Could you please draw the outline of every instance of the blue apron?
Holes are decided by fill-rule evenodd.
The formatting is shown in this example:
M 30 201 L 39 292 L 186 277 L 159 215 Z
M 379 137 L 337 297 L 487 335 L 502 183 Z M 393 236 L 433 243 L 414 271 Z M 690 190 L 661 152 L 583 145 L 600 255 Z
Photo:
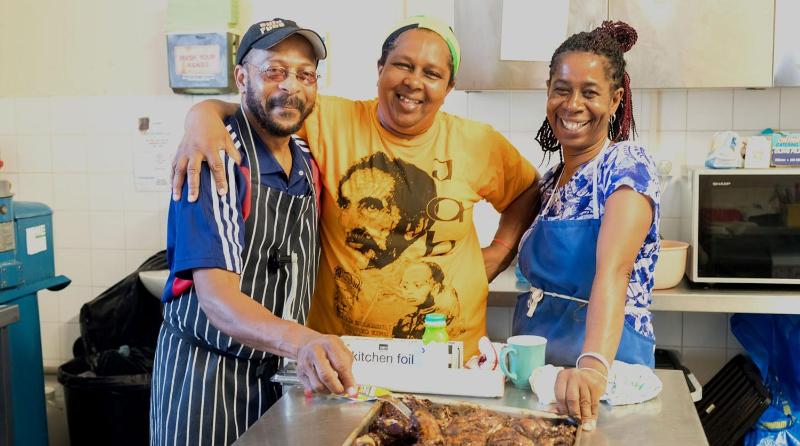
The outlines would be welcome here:
M 597 162 L 608 146 L 608 141 L 603 150 L 593 161 L 592 200 L 593 218 L 581 220 L 547 220 L 541 218 L 549 208 L 555 196 L 560 176 L 555 184 L 549 200 L 523 238 L 520 246 L 519 265 L 522 272 L 531 284 L 531 292 L 520 294 L 514 312 L 512 330 L 512 335 L 529 334 L 547 337 L 546 360 L 547 364 L 573 366 L 581 353 L 586 333 L 586 319 L 588 303 L 596 270 L 596 248 L 601 224 L 597 199 Z M 654 368 L 654 341 L 638 332 L 626 322 L 623 327 L 620 343 L 615 358 L 630 364 L 643 364 Z M 645 308 L 627 306 L 626 313 L 649 311 Z

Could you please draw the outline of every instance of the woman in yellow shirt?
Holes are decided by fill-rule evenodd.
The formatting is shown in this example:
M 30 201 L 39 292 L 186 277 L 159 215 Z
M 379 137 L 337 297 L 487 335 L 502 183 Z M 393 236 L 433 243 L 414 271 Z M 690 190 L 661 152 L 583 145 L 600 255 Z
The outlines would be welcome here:
M 403 275 L 409 265 L 430 262 L 442 271 L 441 288 L 453 300 L 447 306 L 451 339 L 464 341 L 466 357 L 477 353 L 477 340 L 485 334 L 488 282 L 509 265 L 523 231 L 529 226 L 538 204 L 537 172 L 504 137 L 490 126 L 442 112 L 440 108 L 454 86 L 461 53 L 451 28 L 430 17 L 418 16 L 403 20 L 385 39 L 378 65 L 378 99 L 359 101 L 322 96 L 298 133 L 307 141 L 320 170 L 323 187 L 321 199 L 321 227 L 322 259 L 307 325 L 323 333 L 389 337 L 404 317 L 417 309 L 413 299 L 404 296 Z M 202 160 L 206 159 L 217 174 L 217 184 L 224 188 L 224 172 L 215 170 L 221 146 L 235 155 L 220 116 L 232 114 L 237 105 L 216 101 L 205 101 L 193 107 L 187 119 L 187 133 L 176 156 L 174 195 L 180 196 L 187 172 L 196 172 Z M 480 247 L 473 219 L 474 204 L 486 199 L 502 214 L 494 241 L 484 249 Z M 283 91 L 262 99 L 272 114 L 291 113 L 292 83 L 283 81 Z M 198 178 L 188 175 L 189 200 L 198 192 Z

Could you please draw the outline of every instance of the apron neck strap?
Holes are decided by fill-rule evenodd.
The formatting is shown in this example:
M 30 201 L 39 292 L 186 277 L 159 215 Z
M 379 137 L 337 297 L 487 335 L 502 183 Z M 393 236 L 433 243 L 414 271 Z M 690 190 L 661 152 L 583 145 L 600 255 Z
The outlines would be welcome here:
M 597 200 L 597 166 L 598 160 L 604 153 L 610 145 L 610 141 L 606 138 L 602 149 L 590 162 L 592 165 L 592 182 L 593 186 L 592 191 L 592 199 L 593 215 L 594 219 L 599 219 L 599 208 Z M 539 214 L 540 216 L 546 214 L 550 207 L 558 189 L 558 186 L 562 178 L 565 169 L 562 169 L 556 181 L 554 184 L 552 192 L 545 206 Z

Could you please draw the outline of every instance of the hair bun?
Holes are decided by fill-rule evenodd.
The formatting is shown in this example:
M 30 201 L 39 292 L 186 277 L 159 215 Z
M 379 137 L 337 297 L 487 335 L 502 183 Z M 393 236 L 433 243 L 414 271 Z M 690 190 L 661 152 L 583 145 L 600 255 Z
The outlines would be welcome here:
M 638 35 L 635 29 L 625 22 L 619 21 L 604 21 L 601 26 L 597 30 L 598 32 L 605 33 L 611 36 L 619 44 L 622 51 L 625 52 L 629 51 L 637 41 Z

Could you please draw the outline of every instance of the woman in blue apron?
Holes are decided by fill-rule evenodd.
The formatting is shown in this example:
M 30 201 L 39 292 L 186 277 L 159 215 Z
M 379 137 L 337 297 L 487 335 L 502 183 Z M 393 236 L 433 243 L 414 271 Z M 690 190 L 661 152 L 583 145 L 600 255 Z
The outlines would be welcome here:
M 653 284 L 653 271 L 658 254 L 659 185 L 653 161 L 641 146 L 627 140 L 633 124 L 629 81 L 623 56 L 636 40 L 636 32 L 623 22 L 606 22 L 591 33 L 578 33 L 567 39 L 552 56 L 548 86 L 547 117 L 536 138 L 545 151 L 559 151 L 563 162 L 543 175 L 540 182 L 543 206 L 538 216 L 520 243 L 519 258 L 520 269 L 531 284 L 531 291 L 519 296 L 513 319 L 513 334 L 532 334 L 547 337 L 546 361 L 551 364 L 574 367 L 560 372 L 555 385 L 559 411 L 595 421 L 599 399 L 605 390 L 610 361 L 616 360 L 653 367 L 655 340 L 648 308 Z

